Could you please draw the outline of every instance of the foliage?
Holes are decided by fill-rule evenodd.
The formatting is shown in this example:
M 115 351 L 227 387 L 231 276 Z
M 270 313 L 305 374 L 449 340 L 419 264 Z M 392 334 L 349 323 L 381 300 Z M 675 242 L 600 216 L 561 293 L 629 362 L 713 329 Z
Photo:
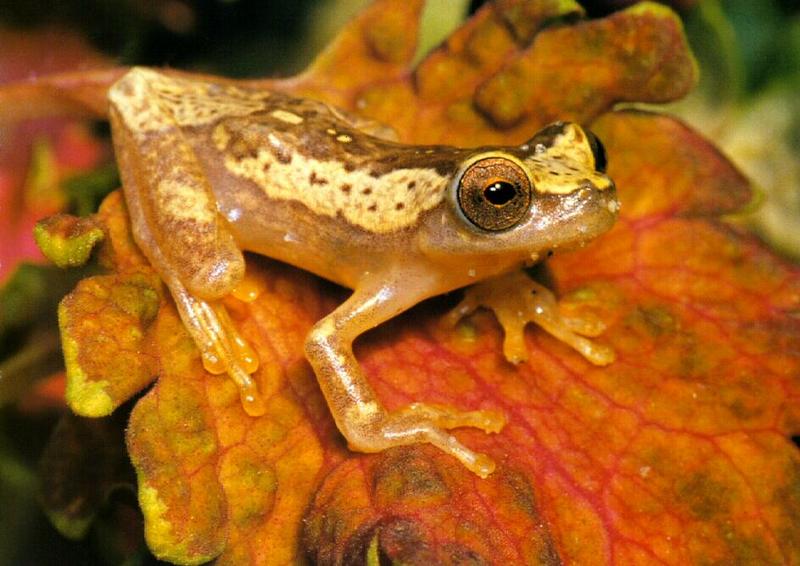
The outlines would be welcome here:
M 582 19 L 579 5 L 566 0 L 502 0 L 480 10 L 440 47 L 412 68 L 421 1 L 378 0 L 339 35 L 307 72 L 292 79 L 262 81 L 264 86 L 320 98 L 391 125 L 405 142 L 462 144 L 519 143 L 552 119 L 573 119 L 589 125 L 605 141 L 623 212 L 615 229 L 583 249 L 558 255 L 548 262 L 549 278 L 568 308 L 595 313 L 608 325 L 601 339 L 617 351 L 618 362 L 600 369 L 537 328 L 528 329 L 529 361 L 515 368 L 503 360 L 500 328 L 489 313 L 480 312 L 454 330 L 439 324 L 451 297 L 427 302 L 362 338 L 356 352 L 378 394 L 390 409 L 416 401 L 504 410 L 510 422 L 499 436 L 460 430 L 459 439 L 496 459 L 499 470 L 483 481 L 431 446 L 413 446 L 368 456 L 347 451 L 301 352 L 308 328 L 344 298 L 344 291 L 297 270 L 262 257 L 248 256 L 248 276 L 257 296 L 252 302 L 225 299 L 237 326 L 263 357 L 256 378 L 270 405 L 265 417 L 247 418 L 231 381 L 207 374 L 161 285 L 133 244 L 120 194 L 111 194 L 89 222 L 52 232 L 85 238 L 97 225 L 104 228 L 98 259 L 106 273 L 83 280 L 61 304 L 59 312 L 69 376 L 66 399 L 78 414 L 114 414 L 115 423 L 68 419 L 46 452 L 47 509 L 65 534 L 81 535 L 108 497 L 108 487 L 127 480 L 115 434 L 130 399 L 135 403 L 125 436 L 135 469 L 147 543 L 156 555 L 176 563 L 271 564 L 311 559 L 321 563 L 362 562 L 382 557 L 398 563 L 702 563 L 799 563 L 800 459 L 790 437 L 798 432 L 800 270 L 772 254 L 749 234 L 722 219 L 750 202 L 748 183 L 708 141 L 670 116 L 613 107 L 620 102 L 665 102 L 683 96 L 694 84 L 697 74 L 678 19 L 666 8 L 646 2 L 597 20 Z M 99 474 L 89 487 L 74 481 L 86 465 Z M 82 436 L 97 440 L 90 448 L 63 440 Z

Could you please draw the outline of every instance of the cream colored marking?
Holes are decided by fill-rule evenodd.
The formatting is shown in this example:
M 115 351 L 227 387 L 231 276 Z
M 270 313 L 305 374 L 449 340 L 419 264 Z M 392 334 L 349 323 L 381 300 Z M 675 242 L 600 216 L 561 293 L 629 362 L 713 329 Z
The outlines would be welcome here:
M 329 128 L 325 131 L 330 135 L 336 135 L 337 133 L 337 131 L 336 130 L 332 128 Z
M 336 140 L 343 143 L 348 143 L 352 141 L 352 137 L 348 135 L 344 134 L 337 136 Z
M 212 141 L 215 145 L 216 149 L 222 152 L 226 149 L 230 140 L 230 135 L 226 129 L 224 124 L 218 124 L 212 132 Z
M 298 201 L 319 215 L 333 218 L 340 214 L 351 224 L 376 233 L 387 233 L 413 225 L 421 213 L 434 207 L 444 198 L 447 179 L 432 169 L 397 169 L 375 179 L 365 170 L 346 171 L 343 163 L 335 160 L 318 161 L 309 159 L 294 159 L 288 164 L 280 163 L 268 149 L 260 149 L 256 157 L 250 157 L 238 160 L 228 155 L 225 160 L 226 167 L 232 174 L 250 180 L 259 185 L 268 197 L 278 200 Z M 416 189 L 411 193 L 403 193 L 403 208 L 397 209 L 398 189 L 412 180 L 416 182 Z M 312 170 L 318 178 L 329 179 L 330 183 L 315 186 L 312 190 L 304 190 Z M 271 133 L 267 136 L 269 143 L 278 148 L 284 147 L 281 141 Z M 343 184 L 350 184 L 354 189 L 346 193 L 340 189 Z M 268 174 L 264 169 L 269 163 Z M 369 194 L 362 193 L 369 188 Z
M 599 190 L 608 189 L 614 185 L 609 178 L 604 174 L 594 171 L 594 158 L 584 136 L 575 125 L 571 125 L 562 133 L 555 137 L 552 147 L 547 148 L 537 143 L 535 157 L 525 158 L 525 163 L 531 172 L 536 192 L 550 194 L 564 195 L 583 188 L 582 181 L 587 180 Z
M 304 119 L 300 116 L 291 112 L 279 109 L 272 111 L 271 115 L 275 118 L 282 121 L 293 125 L 297 125 L 303 123 Z
M 228 85 L 221 85 L 194 79 L 171 77 L 147 68 L 134 67 L 109 89 L 109 100 L 119 110 L 125 124 L 135 135 L 163 131 L 172 127 L 195 126 L 205 125 L 224 117 L 242 117 L 262 109 L 265 93 L 251 91 Z
M 157 199 L 162 211 L 162 215 L 179 220 L 189 220 L 199 223 L 208 223 L 213 224 L 215 219 L 212 206 L 210 206 L 208 193 L 186 183 L 177 178 L 168 177 L 159 181 L 156 187 Z

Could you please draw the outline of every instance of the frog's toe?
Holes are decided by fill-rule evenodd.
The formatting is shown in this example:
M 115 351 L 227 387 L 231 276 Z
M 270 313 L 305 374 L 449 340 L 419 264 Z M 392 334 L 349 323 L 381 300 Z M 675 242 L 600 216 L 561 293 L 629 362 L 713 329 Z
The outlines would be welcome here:
M 599 366 L 604 366 L 613 363 L 616 359 L 616 355 L 614 349 L 610 347 L 592 340 L 580 336 L 576 336 L 571 340 L 565 340 L 565 342 L 579 352 L 582 356 L 593 364 Z
M 444 327 L 449 328 L 453 328 L 465 317 L 473 313 L 480 305 L 475 296 L 472 294 L 467 293 L 460 302 L 443 316 L 441 322 Z
M 507 421 L 503 412 L 491 410 L 461 411 L 448 407 L 419 403 L 415 403 L 394 414 L 432 421 L 437 428 L 450 429 L 467 427 L 476 428 L 489 433 L 497 433 L 504 427 Z
M 448 428 L 475 427 L 488 432 L 497 432 L 505 425 L 505 416 L 493 411 L 477 411 L 460 413 L 455 411 L 421 404 L 414 404 L 401 411 L 387 415 L 380 428 L 380 435 L 389 446 L 396 446 L 417 443 L 427 442 L 459 460 L 465 467 L 480 477 L 485 478 L 495 470 L 494 461 L 486 455 L 469 449 L 447 431 Z
M 528 351 L 524 336 L 524 325 L 506 325 L 501 323 L 504 330 L 503 351 L 505 359 L 514 365 L 527 361 L 528 357 Z
M 258 368 L 259 362 L 257 353 L 241 335 L 222 304 L 218 303 L 210 303 L 196 298 L 181 288 L 173 290 L 179 312 L 201 353 L 201 357 L 204 368 L 210 373 L 217 374 L 227 373 L 239 389 L 242 405 L 246 413 L 252 416 L 262 416 L 265 412 L 265 404 L 252 375 Z
M 525 338 L 525 327 L 530 322 L 535 323 L 552 336 L 571 347 L 595 365 L 607 365 L 615 360 L 613 349 L 586 338 L 599 336 L 605 329 L 604 322 L 592 315 L 576 317 L 565 316 L 554 294 L 549 289 L 534 281 L 522 272 L 515 272 L 479 283 L 466 291 L 464 300 L 446 316 L 457 319 L 482 306 L 492 309 L 504 331 L 503 354 L 508 361 L 516 364 L 528 360 L 528 353 Z
M 561 316 L 562 321 L 567 328 L 573 332 L 582 336 L 591 337 L 596 337 L 601 335 L 606 329 L 606 324 L 597 317 L 591 314 L 587 314 L 579 317 Z

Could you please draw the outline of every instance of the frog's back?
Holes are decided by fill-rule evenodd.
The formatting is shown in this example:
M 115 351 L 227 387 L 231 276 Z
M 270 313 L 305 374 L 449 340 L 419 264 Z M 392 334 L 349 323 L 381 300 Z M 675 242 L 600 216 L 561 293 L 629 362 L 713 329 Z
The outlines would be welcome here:
M 200 77 L 135 68 L 113 87 L 109 97 L 127 132 L 134 132 L 141 147 L 161 148 L 163 152 L 193 152 L 194 157 L 174 155 L 173 160 L 198 165 L 210 191 L 218 211 L 224 215 L 239 247 L 289 262 L 345 284 L 354 284 L 353 273 L 370 269 L 369 261 L 382 261 L 385 254 L 411 253 L 410 241 L 422 216 L 444 203 L 447 186 L 466 151 L 453 148 L 408 146 L 370 135 L 359 128 L 361 120 L 319 102 L 296 98 L 231 81 L 213 81 Z M 189 199 L 209 200 L 194 189 L 190 196 L 185 189 L 172 203 Z M 329 267 L 332 263 L 350 266 L 345 273 Z M 170 217 L 186 217 L 186 211 L 171 210 Z
M 381 255 L 408 249 L 409 241 L 421 216 L 443 202 L 448 184 L 466 151 L 453 148 L 403 145 L 367 134 L 355 127 L 349 117 L 320 102 L 290 97 L 279 93 L 264 93 L 263 107 L 244 116 L 223 117 L 201 127 L 205 135 L 190 137 L 197 140 L 195 150 L 206 168 L 220 209 L 230 222 L 238 240 L 244 248 L 286 261 L 346 284 L 353 284 L 352 277 L 327 267 L 334 257 L 337 264 L 348 264 L 355 270 L 369 269 L 364 262 L 385 260 Z

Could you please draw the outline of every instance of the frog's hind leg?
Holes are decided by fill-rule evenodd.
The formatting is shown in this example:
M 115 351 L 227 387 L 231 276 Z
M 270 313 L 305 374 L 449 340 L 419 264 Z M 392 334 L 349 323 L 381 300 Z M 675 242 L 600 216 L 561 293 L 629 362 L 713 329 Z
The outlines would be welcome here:
M 201 351 L 205 368 L 215 373 L 227 372 L 239 386 L 247 411 L 252 414 L 263 412 L 250 374 L 256 367 L 255 355 L 239 335 L 219 300 L 233 290 L 244 275 L 244 258 L 225 222 L 216 209 L 215 201 L 204 172 L 192 148 L 172 114 L 169 97 L 164 97 L 161 90 L 152 88 L 151 79 L 170 81 L 156 72 L 134 69 L 114 85 L 110 92 L 110 115 L 115 148 L 135 240 L 169 288 L 185 326 Z
M 159 247 L 165 265 L 155 265 L 158 270 L 169 270 L 195 295 L 208 299 L 216 299 L 227 295 L 242 279 L 244 272 L 243 256 L 225 222 L 217 210 L 215 199 L 205 173 L 185 132 L 189 108 L 178 102 L 182 93 L 189 99 L 198 95 L 191 91 L 192 86 L 148 69 L 134 68 L 109 89 L 110 116 L 116 156 L 119 163 L 125 196 L 132 216 L 134 235 L 147 254 L 149 247 Z M 198 113 L 205 110 L 196 103 Z
M 502 413 L 489 410 L 462 412 L 453 408 L 415 403 L 395 412 L 388 412 L 377 398 L 352 351 L 352 342 L 357 336 L 400 313 L 435 292 L 426 292 L 425 282 L 405 280 L 388 283 L 377 289 L 359 289 L 345 303 L 315 326 L 306 343 L 306 355 L 314 368 L 319 382 L 338 427 L 347 440 L 352 449 L 364 452 L 377 452 L 392 447 L 425 442 L 430 443 L 456 458 L 477 475 L 485 477 L 493 471 L 495 465 L 487 456 L 474 452 L 462 444 L 447 431 L 452 428 L 473 427 L 489 432 L 497 432 L 503 428 L 506 420 Z

